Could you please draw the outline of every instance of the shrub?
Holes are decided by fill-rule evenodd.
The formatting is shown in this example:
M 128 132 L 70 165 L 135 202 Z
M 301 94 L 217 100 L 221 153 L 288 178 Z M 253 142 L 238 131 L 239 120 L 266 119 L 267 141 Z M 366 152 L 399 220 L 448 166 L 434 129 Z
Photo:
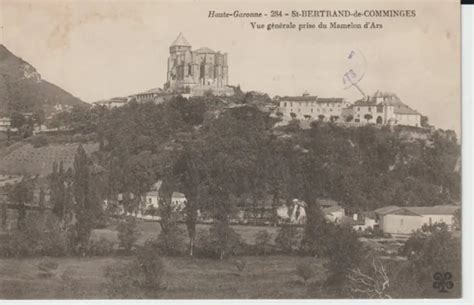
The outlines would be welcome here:
M 231 255 L 236 255 L 241 248 L 241 241 L 240 237 L 227 223 L 221 222 L 217 222 L 209 229 L 210 235 L 210 245 L 211 250 L 215 255 L 221 259 L 225 258 Z
M 91 256 L 105 256 L 109 255 L 113 252 L 115 243 L 103 237 L 99 238 L 101 239 L 90 239 L 86 250 L 86 255 Z
M 447 225 L 443 223 L 437 223 L 430 226 L 426 225 L 412 234 L 401 250 L 401 254 L 405 255 L 409 258 L 405 266 L 400 271 L 397 276 L 391 289 L 392 296 L 399 297 L 403 295 L 403 291 L 407 290 L 406 286 L 413 290 L 406 294 L 407 296 L 417 298 L 421 297 L 426 298 L 438 297 L 440 293 L 432 287 L 434 274 L 437 272 L 443 273 L 447 272 L 451 273 L 453 282 L 460 281 L 449 292 L 449 297 L 461 297 L 461 291 L 460 283 L 462 277 L 461 260 L 461 241 L 458 237 L 454 237 L 448 229 Z
M 58 220 L 53 214 L 45 212 L 38 215 L 32 213 L 26 216 L 23 228 L 15 231 L 9 236 L 8 253 L 11 256 L 19 257 L 24 256 L 51 256 L 55 257 L 64 255 L 67 251 L 67 240 L 65 231 L 62 229 Z
M 140 234 L 137 228 L 137 222 L 135 218 L 131 216 L 127 216 L 129 217 L 126 217 L 125 221 L 121 222 L 117 227 L 118 234 L 118 238 L 120 242 L 120 247 L 123 247 L 126 251 L 130 251 L 138 238 Z
M 242 273 L 245 268 L 246 264 L 246 261 L 242 260 L 237 260 L 239 259 L 235 260 L 234 261 L 234 265 L 237 269 L 239 272 L 239 276 Z
M 50 143 L 49 142 L 48 138 L 44 135 L 40 135 L 42 134 L 35 136 L 30 139 L 32 140 L 30 140 L 33 146 L 34 147 L 36 148 L 46 146 Z
M 164 272 L 164 265 L 161 259 L 158 255 L 155 247 L 148 242 L 139 252 L 137 257 L 130 261 L 120 261 L 107 267 L 105 271 L 106 285 L 108 293 L 111 298 L 158 298 L 164 287 L 162 283 L 162 279 Z
M 200 233 L 196 241 L 196 255 L 204 257 L 224 259 L 232 255 L 236 255 L 241 253 L 244 248 L 239 235 L 228 225 L 219 222 L 212 225 L 208 233 Z
M 299 241 L 298 237 L 298 233 L 296 227 L 292 226 L 282 226 L 278 233 L 277 237 L 275 239 L 275 243 L 280 250 L 285 253 L 291 253 L 298 248 Z
M 185 234 L 184 230 L 176 224 L 172 224 L 168 229 L 168 233 L 164 233 L 164 231 L 161 231 L 156 241 L 157 247 L 161 254 L 166 255 L 170 255 L 174 256 L 183 254 L 186 250 L 186 247 L 184 239 Z
M 87 297 L 87 290 L 83 287 L 78 279 L 74 270 L 70 268 L 66 268 L 62 273 L 60 277 L 61 284 L 59 288 L 59 298 L 77 298 L 79 299 Z
M 46 278 L 53 277 L 56 273 L 57 268 L 58 270 L 59 265 L 57 262 L 47 257 L 38 263 L 37 267 L 39 271 L 39 276 L 42 277 Z
M 331 237 L 331 242 L 328 242 L 326 246 L 327 255 L 329 259 L 325 266 L 328 272 L 328 276 L 326 282 L 329 285 L 335 287 L 342 287 L 345 283 L 347 274 L 354 268 L 358 266 L 366 255 L 363 245 L 358 239 L 357 233 L 348 226 L 331 226 L 332 230 L 328 232 L 330 238 Z
M 271 238 L 271 236 L 268 232 L 267 230 L 261 230 L 256 233 L 255 240 L 255 244 L 256 252 L 259 254 L 266 255 L 269 250 L 269 246 Z
M 205 257 L 214 257 L 214 253 L 211 248 L 210 243 L 211 243 L 210 239 L 210 235 L 209 232 L 199 232 L 195 243 L 195 252 L 196 256 Z
M 312 277 L 314 276 L 314 271 L 312 266 L 309 262 L 305 261 L 300 263 L 296 266 L 296 274 L 303 279 L 303 280 L 306 286 L 308 280 Z

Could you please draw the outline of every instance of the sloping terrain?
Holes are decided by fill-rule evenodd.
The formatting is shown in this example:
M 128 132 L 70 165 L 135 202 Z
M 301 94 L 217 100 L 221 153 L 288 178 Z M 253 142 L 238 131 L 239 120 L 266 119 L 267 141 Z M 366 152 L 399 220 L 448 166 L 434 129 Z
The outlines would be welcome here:
M 51 173 L 53 164 L 55 162 L 63 162 L 64 169 L 67 169 L 73 166 L 74 158 L 79 145 L 80 144 L 55 144 L 36 148 L 29 144 L 19 145 L 15 149 L 11 150 L 0 159 L 0 174 L 19 175 L 36 175 L 45 176 Z M 85 151 L 89 154 L 99 150 L 99 144 L 93 143 L 89 143 L 87 144 L 82 144 Z
M 57 86 L 42 79 L 40 74 L 36 70 L 36 69 L 27 62 L 11 53 L 5 46 L 0 45 L 0 116 L 7 116 L 16 111 L 33 113 L 42 110 L 48 115 L 52 112 L 55 105 L 70 106 L 78 106 L 82 105 L 87 106 L 88 104 L 73 96 Z

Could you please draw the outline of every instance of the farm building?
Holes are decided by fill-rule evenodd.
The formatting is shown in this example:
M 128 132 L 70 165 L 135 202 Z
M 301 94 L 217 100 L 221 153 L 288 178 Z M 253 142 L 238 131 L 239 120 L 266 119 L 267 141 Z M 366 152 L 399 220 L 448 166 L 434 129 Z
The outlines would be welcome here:
M 336 223 L 340 223 L 340 222 L 345 215 L 345 210 L 343 207 L 339 206 L 331 206 L 323 209 L 323 213 L 324 213 L 326 219 L 332 222 Z
M 367 212 L 363 212 L 359 214 L 355 214 L 353 215 L 353 219 L 359 221 L 359 223 L 355 223 L 353 226 L 354 230 L 359 231 L 363 231 L 369 228 L 373 228 L 377 226 L 378 226 L 378 222 L 377 217 L 374 211 L 371 211 Z
M 443 223 L 447 224 L 449 228 L 452 228 L 454 221 L 454 214 L 459 208 L 458 206 L 448 205 L 439 205 L 441 206 L 427 207 L 392 207 L 390 211 L 383 214 L 380 219 L 380 227 L 384 233 L 388 233 L 394 235 L 409 235 L 414 231 L 421 228 L 424 225 L 431 225 L 437 223 Z
M 184 194 L 179 192 L 173 192 L 172 195 L 171 200 L 173 208 L 177 211 L 183 211 L 185 207 L 187 202 L 186 198 Z

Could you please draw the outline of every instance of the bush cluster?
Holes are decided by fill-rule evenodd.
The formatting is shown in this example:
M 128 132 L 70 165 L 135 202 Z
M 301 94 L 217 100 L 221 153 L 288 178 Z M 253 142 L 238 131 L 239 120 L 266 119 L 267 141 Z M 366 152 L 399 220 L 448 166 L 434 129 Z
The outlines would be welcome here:
M 144 247 L 138 250 L 138 255 L 131 260 L 123 261 L 119 261 L 107 267 L 105 273 L 107 291 L 110 298 L 155 298 L 159 297 L 165 287 L 163 284 L 163 278 L 165 270 L 164 265 L 161 258 L 156 250 L 155 246 L 150 243 L 146 243 Z
M 56 217 L 50 213 L 45 212 L 38 214 L 28 214 L 25 219 L 24 224 L 21 229 L 18 229 L 10 233 L 5 239 L 5 246 L 4 246 L 1 254 L 5 256 L 21 257 L 30 256 L 51 256 L 56 257 L 65 255 L 68 251 L 68 245 L 66 233 L 61 227 L 60 223 Z

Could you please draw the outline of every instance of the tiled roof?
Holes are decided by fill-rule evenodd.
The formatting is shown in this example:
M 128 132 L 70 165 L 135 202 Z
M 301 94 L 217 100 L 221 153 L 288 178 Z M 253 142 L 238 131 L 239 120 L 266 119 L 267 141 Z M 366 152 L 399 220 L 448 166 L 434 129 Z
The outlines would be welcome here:
M 339 206 L 329 206 L 331 207 L 324 208 L 323 211 L 325 214 L 330 214 L 337 211 L 342 210 L 343 210 L 343 208 Z
M 384 207 L 374 210 L 374 212 L 377 214 L 383 215 L 388 214 L 401 209 L 400 207 L 393 205 Z
M 408 106 L 403 104 L 401 105 L 395 106 L 394 111 L 395 114 L 402 114 L 415 115 L 419 115 L 421 114 L 411 108 Z
M 281 98 L 282 101 L 286 101 L 305 102 L 315 102 L 319 104 L 328 103 L 343 103 L 344 99 L 342 98 L 319 98 L 316 96 L 302 95 L 304 96 L 285 96 Z
M 376 103 L 375 99 L 360 99 L 356 101 L 355 101 L 353 105 L 356 106 L 375 106 L 376 104 Z
M 317 96 L 285 96 L 281 98 L 281 100 L 286 101 L 315 101 L 317 100 Z
M 184 194 L 182 193 L 177 192 L 173 192 L 172 194 L 172 198 L 179 199 L 184 199 L 186 198 Z
M 203 48 L 200 48 L 194 51 L 196 53 L 215 53 L 215 51 L 211 50 L 212 49 L 205 47 L 201 47 Z
M 450 205 L 438 205 L 440 206 L 426 207 L 409 207 L 403 208 L 413 213 L 420 215 L 449 215 L 454 214 L 455 211 L 459 209 L 459 207 L 458 206 Z

